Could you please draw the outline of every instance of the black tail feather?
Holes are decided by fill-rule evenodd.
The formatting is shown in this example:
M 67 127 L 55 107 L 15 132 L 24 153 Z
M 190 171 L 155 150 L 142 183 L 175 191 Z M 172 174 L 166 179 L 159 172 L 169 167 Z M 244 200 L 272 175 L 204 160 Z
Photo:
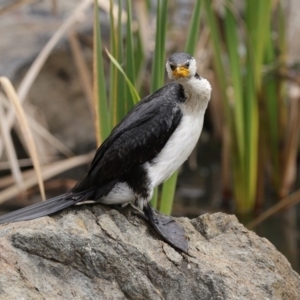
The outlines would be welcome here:
M 4 215 L 0 217 L 0 224 L 15 222 L 35 219 L 41 217 L 60 211 L 77 203 L 80 199 L 75 199 L 69 198 L 65 199 L 65 194 L 63 194 L 58 196 L 39 203 L 35 204 L 29 206 L 12 212 Z

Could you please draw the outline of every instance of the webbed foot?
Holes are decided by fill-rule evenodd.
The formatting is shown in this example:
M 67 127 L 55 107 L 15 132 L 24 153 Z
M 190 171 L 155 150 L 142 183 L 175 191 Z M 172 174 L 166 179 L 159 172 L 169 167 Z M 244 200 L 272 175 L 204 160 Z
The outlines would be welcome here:
M 171 218 L 167 216 L 160 214 L 156 213 L 152 207 L 149 203 L 143 207 L 144 213 L 148 219 L 149 222 L 155 230 L 167 243 L 176 248 L 188 254 L 188 242 L 185 236 L 185 233 L 182 227 L 178 224 Z

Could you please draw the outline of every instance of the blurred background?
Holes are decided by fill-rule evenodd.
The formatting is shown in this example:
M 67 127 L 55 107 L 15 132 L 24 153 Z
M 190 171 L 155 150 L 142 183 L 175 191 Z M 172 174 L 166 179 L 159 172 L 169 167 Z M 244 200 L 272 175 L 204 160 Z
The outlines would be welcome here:
M 300 272 L 300 181 L 298 173 L 299 166 L 300 92 L 300 38 L 299 0 L 201 0 L 197 1 L 135 0 L 112 1 L 70 0 L 0 0 L 0 210 L 0 214 L 40 201 L 44 190 L 47 198 L 63 193 L 70 189 L 85 173 L 97 147 L 132 106 L 140 99 L 167 83 L 165 72 L 165 59 L 172 53 L 185 51 L 191 53 L 197 60 L 199 75 L 208 79 L 212 84 L 213 92 L 205 120 L 204 129 L 196 149 L 181 169 L 156 191 L 152 204 L 163 213 L 192 218 L 204 213 L 222 211 L 236 215 L 243 224 L 269 240 L 286 256 L 296 271 Z

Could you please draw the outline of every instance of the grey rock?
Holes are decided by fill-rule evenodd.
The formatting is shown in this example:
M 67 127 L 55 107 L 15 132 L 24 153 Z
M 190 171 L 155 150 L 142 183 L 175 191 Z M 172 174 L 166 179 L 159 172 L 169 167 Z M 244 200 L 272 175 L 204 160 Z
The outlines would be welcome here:
M 133 214 L 132 210 L 124 208 L 121 212 L 99 205 L 85 206 L 69 209 L 59 214 L 30 221 L 0 226 L 0 299 L 171 299 L 240 299 L 300 299 L 300 278 L 283 255 L 279 253 L 271 243 L 243 227 L 234 216 L 219 213 L 211 215 L 206 214 L 192 220 L 185 218 L 175 219 L 184 227 L 189 243 L 189 256 L 175 250 L 160 239 L 144 220 Z

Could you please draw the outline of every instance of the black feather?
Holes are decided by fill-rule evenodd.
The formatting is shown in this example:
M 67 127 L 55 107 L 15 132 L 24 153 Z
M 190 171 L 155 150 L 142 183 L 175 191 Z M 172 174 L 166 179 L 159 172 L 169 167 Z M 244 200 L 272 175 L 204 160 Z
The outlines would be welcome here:
M 60 195 L 50 199 L 46 201 L 35 204 L 4 215 L 0 217 L 0 224 L 21 221 L 30 220 L 51 214 L 64 209 L 75 204 L 77 202 L 72 199 L 64 200 L 65 195 Z
M 177 83 L 170 83 L 151 95 L 140 101 L 113 130 L 109 137 L 107 138 L 97 151 L 88 172 L 84 177 L 71 191 L 73 195 L 94 186 L 100 187 L 113 180 L 122 178 L 126 182 L 126 175 L 130 173 L 135 169 L 146 162 L 150 162 L 162 149 L 181 121 L 182 116 L 182 112 L 180 108 L 180 103 L 185 101 L 185 97 L 183 87 Z

